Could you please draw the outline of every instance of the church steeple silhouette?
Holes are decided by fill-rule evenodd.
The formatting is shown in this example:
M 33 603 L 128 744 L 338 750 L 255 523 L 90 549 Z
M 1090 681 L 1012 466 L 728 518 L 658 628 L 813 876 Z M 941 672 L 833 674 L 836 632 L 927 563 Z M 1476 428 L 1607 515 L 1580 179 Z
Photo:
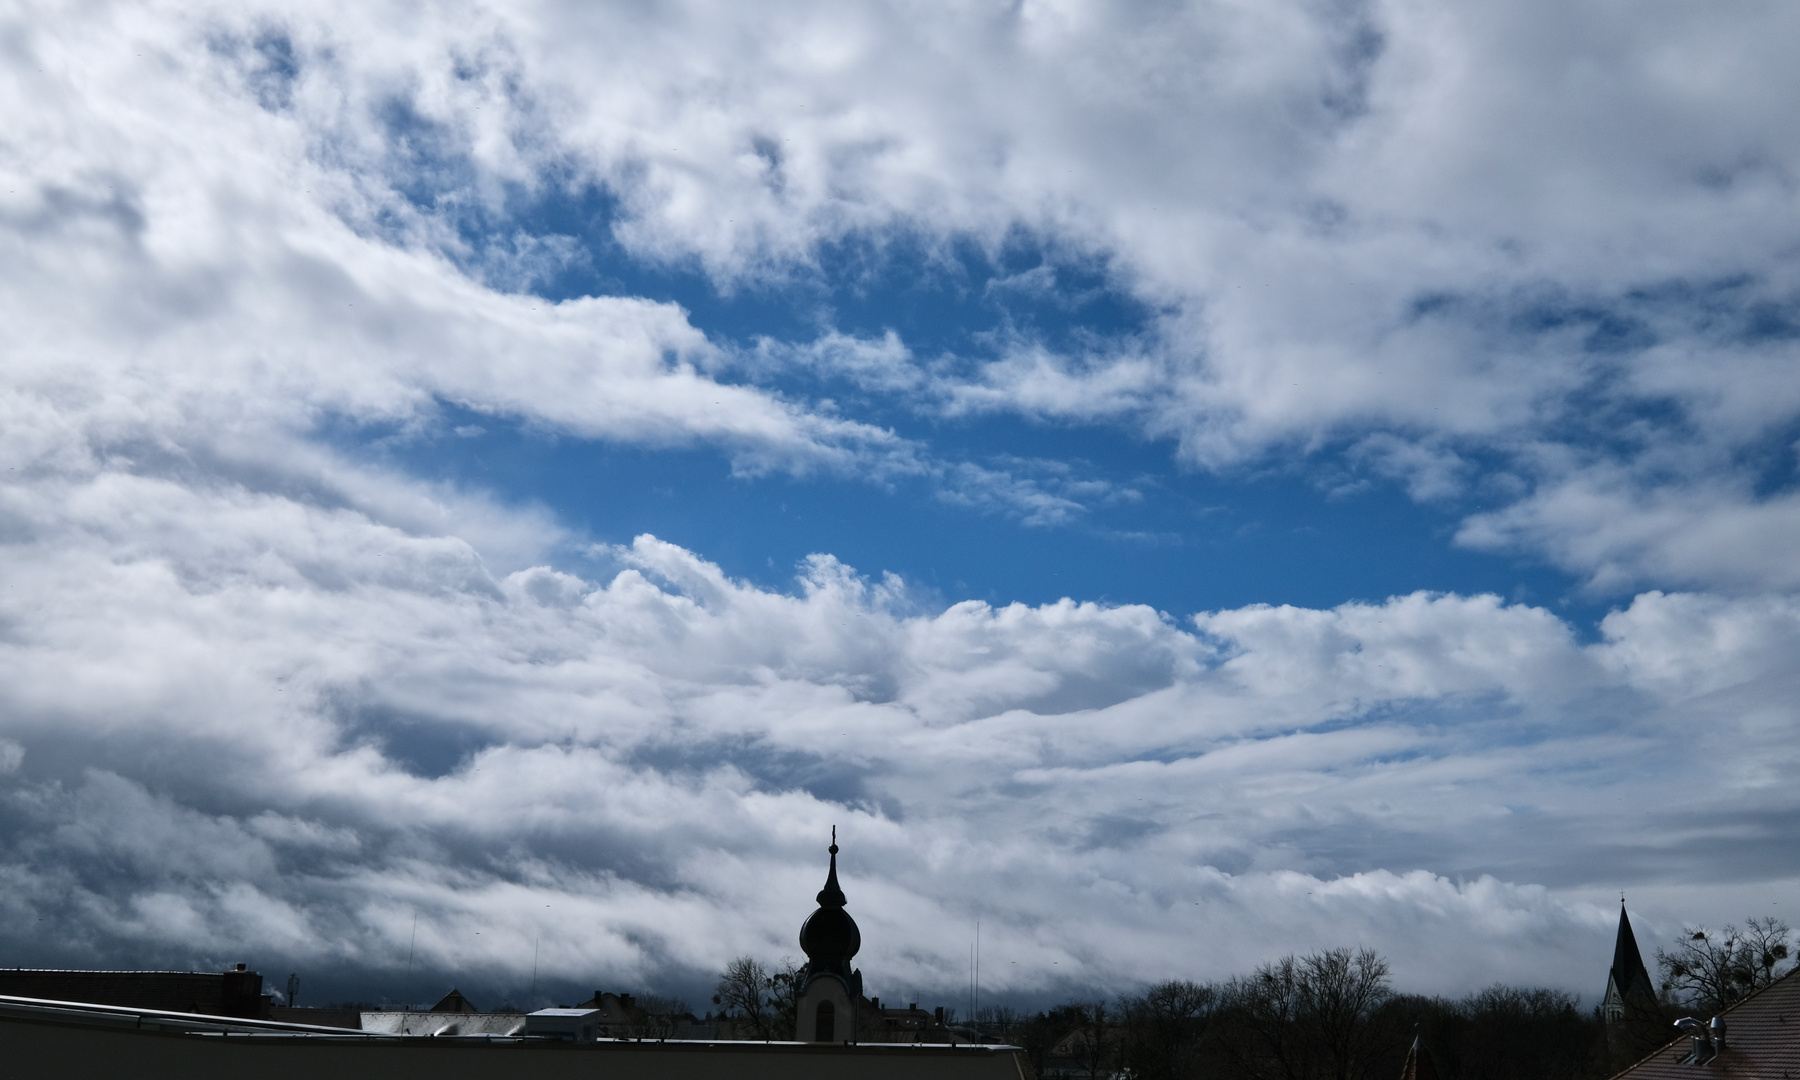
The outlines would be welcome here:
M 836 862 L 838 851 L 834 825 L 829 850 L 830 860 L 827 881 L 815 898 L 820 907 L 804 922 L 799 935 L 799 944 L 809 959 L 806 968 L 807 982 L 820 973 L 836 974 L 849 985 L 855 980 L 856 989 L 860 992 L 860 979 L 855 977 L 850 963 L 860 948 L 860 932 L 854 920 L 844 909 L 847 901 L 838 881 Z
M 1416 1035 L 1403 1065 L 1401 1080 L 1438 1080 L 1438 1076 L 1433 1060 L 1423 1044 L 1421 1035 Z
M 1614 1023 L 1624 1020 L 1632 1008 L 1647 1005 L 1655 1007 L 1656 989 L 1645 966 L 1621 896 L 1620 918 L 1615 943 L 1615 949 L 1602 1006 L 1604 1022 Z
M 861 945 L 860 931 L 852 917 L 845 911 L 846 899 L 838 880 L 836 858 L 839 851 L 833 826 L 827 880 L 815 899 L 819 906 L 803 924 L 798 941 L 808 960 L 801 973 L 801 984 L 795 1007 L 796 1037 L 802 1041 L 828 1043 L 858 1039 L 864 1006 L 862 974 L 851 965 Z

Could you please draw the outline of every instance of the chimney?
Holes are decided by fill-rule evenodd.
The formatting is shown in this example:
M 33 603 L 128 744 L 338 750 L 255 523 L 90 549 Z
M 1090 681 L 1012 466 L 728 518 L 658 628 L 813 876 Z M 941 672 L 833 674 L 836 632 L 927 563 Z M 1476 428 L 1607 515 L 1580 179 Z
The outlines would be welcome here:
M 1711 1019 L 1710 1028 L 1711 1041 L 1714 1053 L 1722 1053 L 1726 1048 L 1726 1025 L 1721 1016 L 1716 1016 Z
M 940 1028 L 944 1026 L 944 1009 L 941 1005 L 935 1008 L 935 1025 Z
M 1720 1046 L 1715 1046 L 1707 1026 L 1692 1017 L 1684 1017 L 1674 1022 L 1677 1029 L 1692 1033 L 1692 1043 L 1690 1052 L 1680 1063 L 1690 1065 L 1703 1065 L 1712 1059 L 1722 1047 L 1722 1040 Z M 1723 1036 L 1723 1023 L 1715 1018 L 1721 1040 Z

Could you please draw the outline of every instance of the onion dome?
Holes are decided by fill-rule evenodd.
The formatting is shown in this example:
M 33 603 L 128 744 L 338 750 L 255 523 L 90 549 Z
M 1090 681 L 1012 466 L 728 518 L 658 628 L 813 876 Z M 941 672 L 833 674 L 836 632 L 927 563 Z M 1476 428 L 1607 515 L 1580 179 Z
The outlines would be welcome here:
M 844 910 L 846 899 L 837 880 L 836 859 L 838 849 L 833 827 L 833 842 L 829 848 L 830 868 L 825 886 L 815 897 L 820 907 L 803 923 L 798 942 L 810 961 L 807 966 L 810 973 L 833 972 L 848 979 L 852 976 L 851 961 L 860 948 L 860 932 L 853 918 Z

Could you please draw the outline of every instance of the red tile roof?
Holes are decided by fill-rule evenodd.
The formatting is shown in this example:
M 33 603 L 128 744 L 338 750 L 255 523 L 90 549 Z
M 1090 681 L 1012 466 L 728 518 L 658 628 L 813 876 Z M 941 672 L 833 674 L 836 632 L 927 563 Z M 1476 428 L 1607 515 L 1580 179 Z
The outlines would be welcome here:
M 1796 968 L 1768 987 L 1721 1014 L 1727 1027 L 1725 1051 L 1703 1064 L 1682 1064 L 1693 1046 L 1686 1035 L 1617 1075 L 1616 1080 L 1800 1080 L 1800 968 Z M 1695 1017 L 1705 1023 L 1711 1017 Z

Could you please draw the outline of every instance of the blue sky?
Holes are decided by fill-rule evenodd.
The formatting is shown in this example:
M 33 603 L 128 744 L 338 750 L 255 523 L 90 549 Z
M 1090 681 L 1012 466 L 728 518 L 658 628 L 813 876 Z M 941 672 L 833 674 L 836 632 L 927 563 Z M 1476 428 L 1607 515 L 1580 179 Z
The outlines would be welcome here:
M 345 425 L 334 433 L 347 448 L 373 443 L 409 472 L 545 506 L 595 540 L 618 545 L 645 531 L 707 554 L 733 575 L 781 590 L 805 555 L 824 550 L 867 572 L 896 572 L 938 602 L 1040 603 L 1066 597 L 1148 605 L 1177 614 L 1255 603 L 1325 606 L 1423 590 L 1496 593 L 1512 600 L 1551 604 L 1587 626 L 1604 614 L 1609 597 L 1582 590 L 1580 579 L 1526 553 L 1473 551 L 1453 539 L 1459 516 L 1481 507 L 1480 494 L 1422 504 L 1329 445 L 1214 472 L 1176 460 L 1175 442 L 1107 423 L 1068 423 L 1013 416 L 936 417 L 833 371 L 772 368 L 726 377 L 802 400 L 830 400 L 845 415 L 890 430 L 953 460 L 1105 486 L 1050 518 L 955 497 L 923 477 L 873 482 L 862 476 L 772 475 L 733 468 L 729 456 L 709 447 L 653 448 L 579 439 L 443 401 L 434 426 L 399 440 L 393 427 Z M 597 188 L 510 193 L 496 212 L 452 213 L 471 254 L 533 241 L 566 244 L 555 268 L 519 285 L 550 302 L 597 295 L 642 297 L 680 305 L 707 338 L 737 351 L 834 332 L 868 340 L 894 334 L 914 353 L 969 371 L 997 357 L 996 337 L 1018 337 L 1057 352 L 1120 348 L 1152 332 L 1153 309 L 1123 286 L 1104 256 L 1065 252 L 1018 229 L 989 245 L 971 236 L 923 237 L 912 231 L 847 237 L 813 251 L 772 280 L 721 287 L 700 266 L 635 258 L 612 235 L 620 205 Z M 456 192 L 408 193 L 428 213 Z M 428 158 L 414 167 L 436 176 L 444 162 Z M 464 268 L 479 275 L 485 266 L 471 256 Z
M 1404 988 L 1458 994 L 1503 980 L 1599 992 L 1622 889 L 1646 942 L 1795 904 L 1800 626 L 1800 285 L 1792 9 L 1473 3 L 976 3 L 927 9 L 886 3 L 290 5 L 23 6 L 7 15 L 0 132 L 0 900 L 10 963 L 297 970 L 316 994 L 407 1001 L 456 984 L 484 1001 L 527 996 L 536 952 L 544 1001 L 597 987 L 705 997 L 725 960 L 793 956 L 834 824 L 872 993 L 957 1000 L 976 918 L 999 996 L 1022 1002 L 1238 973 L 1285 953 L 1354 944 L 1381 949 Z

